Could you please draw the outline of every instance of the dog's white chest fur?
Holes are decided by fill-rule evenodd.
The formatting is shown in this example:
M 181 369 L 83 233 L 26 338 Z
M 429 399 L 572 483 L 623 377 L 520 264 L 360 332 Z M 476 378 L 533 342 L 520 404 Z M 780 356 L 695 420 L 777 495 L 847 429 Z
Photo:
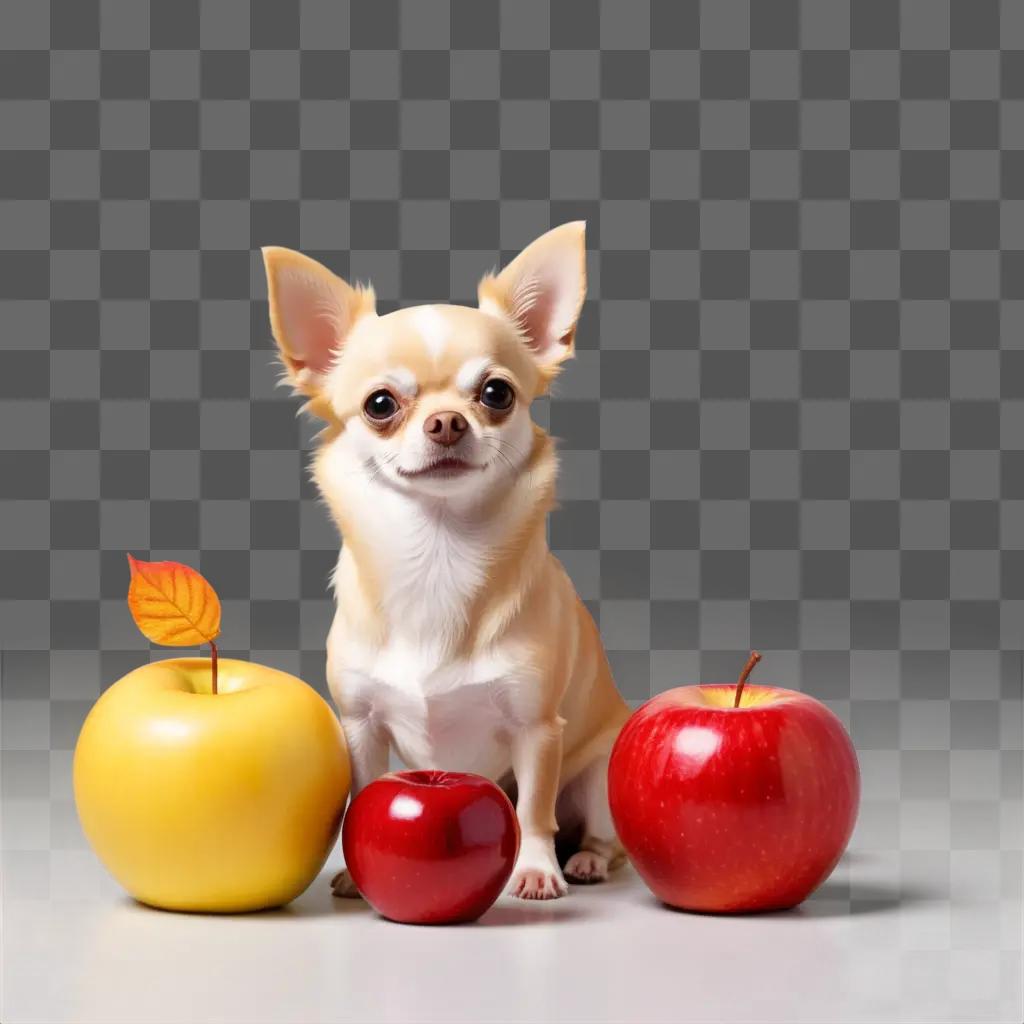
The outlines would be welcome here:
M 402 525 L 388 530 L 389 538 L 381 537 L 380 557 L 385 567 L 382 582 L 384 610 L 394 636 L 427 651 L 448 638 L 465 623 L 470 603 L 486 578 L 490 532 L 468 519 L 456 518 L 436 510 L 416 509 L 416 514 L 404 516 Z
M 348 649 L 356 662 L 343 670 L 341 682 L 343 711 L 348 716 L 365 720 L 386 731 L 403 761 L 410 767 L 471 771 L 497 778 L 509 768 L 508 730 L 513 720 L 512 704 L 518 702 L 503 659 L 459 660 L 431 667 L 423 662 L 422 652 L 391 644 L 376 651 Z
M 338 678 L 331 683 L 344 715 L 386 730 L 404 763 L 411 767 L 474 771 L 496 778 L 509 769 L 508 731 L 527 713 L 532 692 L 515 651 L 501 646 L 471 658 L 453 656 L 451 640 L 468 616 L 470 605 L 486 582 L 492 531 L 467 519 L 421 512 L 411 517 L 405 509 L 405 529 L 389 527 L 386 513 L 380 519 L 383 576 L 381 584 L 384 617 L 388 623 L 387 640 L 381 645 L 367 643 L 343 629 L 331 656 Z

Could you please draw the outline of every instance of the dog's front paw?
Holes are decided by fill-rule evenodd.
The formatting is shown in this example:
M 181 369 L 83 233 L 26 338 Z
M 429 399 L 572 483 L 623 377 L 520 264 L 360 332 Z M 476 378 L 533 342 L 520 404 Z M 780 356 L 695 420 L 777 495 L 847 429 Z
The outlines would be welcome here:
M 361 894 L 353 881 L 349 872 L 347 869 L 343 869 L 332 878 L 331 883 L 332 895 L 337 897 L 348 898 L 361 898 Z
M 519 898 L 533 900 L 543 900 L 559 898 L 567 893 L 568 887 L 557 862 L 552 841 L 546 837 L 526 836 L 522 842 L 519 855 L 508 890 L 510 894 Z
M 527 900 L 543 900 L 554 899 L 564 896 L 568 890 L 568 885 L 557 867 L 542 869 L 527 867 L 515 868 L 509 888 L 510 895 Z
M 566 879 L 570 882 L 578 884 L 591 884 L 607 880 L 609 871 L 609 863 L 608 858 L 598 853 L 587 850 L 580 850 L 569 858 L 565 866 L 564 872 Z

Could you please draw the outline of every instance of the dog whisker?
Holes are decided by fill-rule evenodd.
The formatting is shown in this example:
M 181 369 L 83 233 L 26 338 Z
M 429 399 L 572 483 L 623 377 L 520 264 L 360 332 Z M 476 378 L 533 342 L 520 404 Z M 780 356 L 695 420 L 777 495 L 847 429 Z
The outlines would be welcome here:
M 484 438 L 490 449 L 494 452 L 496 456 L 502 459 L 513 473 L 516 471 L 516 466 L 499 445 L 493 443 L 495 439 L 491 438 Z
M 392 464 L 397 458 L 397 453 L 390 453 L 380 458 L 372 456 L 365 460 L 363 464 L 363 470 L 372 470 L 368 479 L 370 483 L 376 480 L 386 466 Z M 360 471 L 353 471 L 354 476 Z
M 525 461 L 525 455 L 523 451 L 512 442 L 507 439 L 500 437 L 493 437 L 488 439 L 496 443 L 503 450 L 509 450 L 520 459 Z

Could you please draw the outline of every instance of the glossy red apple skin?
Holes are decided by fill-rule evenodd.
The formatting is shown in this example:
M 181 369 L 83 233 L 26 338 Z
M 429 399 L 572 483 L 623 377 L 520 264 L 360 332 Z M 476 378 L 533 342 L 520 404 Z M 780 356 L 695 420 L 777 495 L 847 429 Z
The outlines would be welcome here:
M 859 801 L 859 770 L 855 751 L 843 724 L 827 707 L 807 695 L 776 687 L 747 685 L 740 708 L 732 708 L 735 685 L 679 687 L 649 700 L 628 719 L 613 749 L 609 767 L 609 801 L 617 832 L 636 870 L 659 899 L 672 906 L 690 911 L 728 913 L 776 910 L 797 905 L 829 876 L 847 845 L 855 823 Z
M 521 841 L 515 810 L 505 793 L 491 781 L 476 774 L 438 771 L 407 771 L 386 774 L 365 787 L 351 803 L 344 821 L 342 836 L 343 853 L 351 877 L 370 905 L 383 916 L 397 922 L 417 924 L 445 924 L 476 920 L 491 907 L 509 881 Z

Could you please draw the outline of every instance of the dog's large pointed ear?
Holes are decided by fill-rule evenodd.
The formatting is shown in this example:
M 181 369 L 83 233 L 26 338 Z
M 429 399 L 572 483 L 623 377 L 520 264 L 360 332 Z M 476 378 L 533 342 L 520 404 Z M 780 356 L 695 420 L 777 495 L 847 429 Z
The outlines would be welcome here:
M 530 244 L 497 276 L 489 275 L 481 281 L 477 291 L 481 310 L 506 316 L 520 332 L 537 362 L 549 372 L 572 354 L 576 327 L 586 292 L 585 222 L 577 221 L 554 228 Z
M 262 251 L 267 279 L 270 322 L 288 377 L 296 390 L 313 397 L 321 390 L 324 376 L 349 336 L 354 325 L 363 316 L 375 314 L 375 297 L 371 288 L 354 288 L 318 262 L 296 251 L 280 247 L 264 247 Z

